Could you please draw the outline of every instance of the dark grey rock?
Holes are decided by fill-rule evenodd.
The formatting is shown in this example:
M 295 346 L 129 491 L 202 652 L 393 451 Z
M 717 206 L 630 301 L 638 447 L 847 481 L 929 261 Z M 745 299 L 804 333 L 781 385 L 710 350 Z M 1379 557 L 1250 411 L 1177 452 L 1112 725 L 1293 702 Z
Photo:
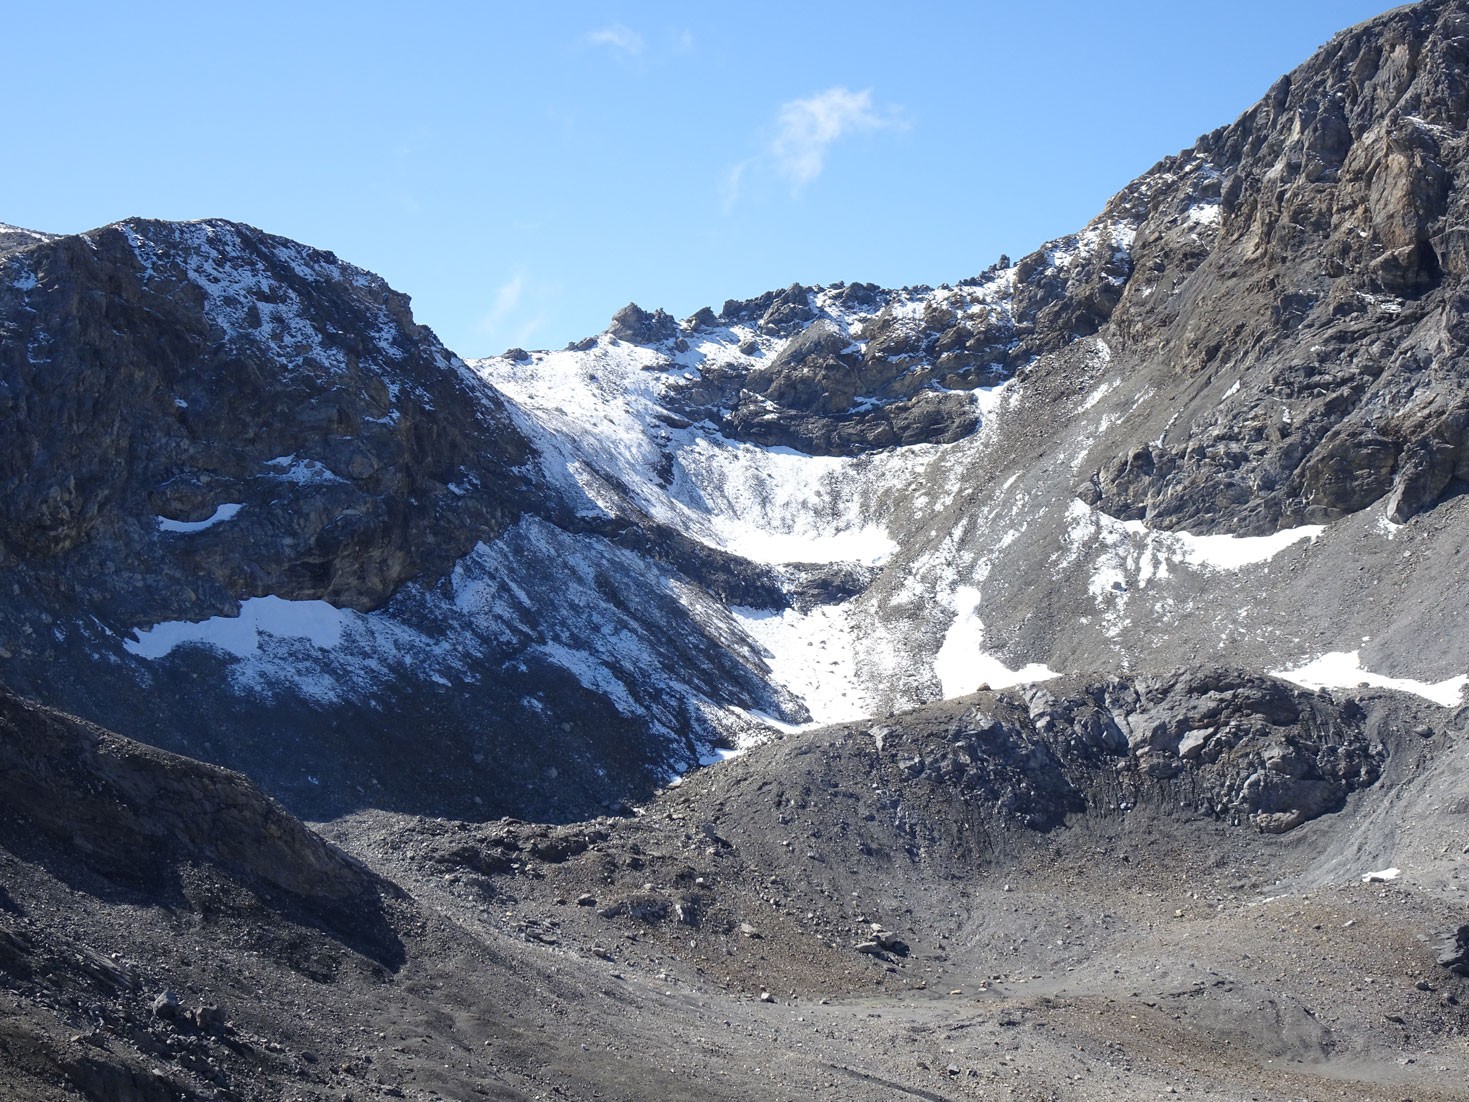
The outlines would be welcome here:
M 178 995 L 171 991 L 165 991 L 154 997 L 151 1004 L 151 1011 L 154 1017 L 164 1021 L 171 1022 L 181 1020 L 185 1014 Z
M 678 336 L 678 325 L 674 318 L 661 309 L 650 312 L 644 310 L 634 303 L 629 303 L 614 315 L 609 333 L 615 339 L 641 345 L 650 345 L 673 339 Z
M 1453 495 L 1462 481 L 1469 379 L 1466 375 L 1463 276 L 1469 272 L 1469 249 L 1459 230 L 1467 194 L 1456 184 L 1469 151 L 1464 141 L 1462 15 L 1453 4 L 1419 4 L 1341 34 L 1316 57 L 1279 82 L 1258 106 L 1127 188 L 1112 205 L 1130 204 L 1142 214 L 1120 297 L 1096 284 L 1086 307 L 1070 292 L 1058 315 L 1037 314 L 1038 325 L 1067 316 L 1083 330 L 1102 317 L 1134 387 L 1158 385 L 1178 398 L 1168 425 L 1148 425 L 1155 442 L 1143 456 L 1140 439 L 1116 449 L 1081 491 L 1085 498 L 1118 518 L 1141 519 L 1158 528 L 1257 535 L 1307 523 L 1327 523 L 1384 500 L 1391 518 L 1402 523 Z M 1217 225 L 1203 225 L 1185 214 L 1217 199 Z M 1226 395 L 1227 380 L 1243 384 Z
M 719 326 L 719 319 L 710 307 L 706 306 L 701 308 L 692 315 L 683 323 L 685 328 L 691 331 L 715 328 Z
M 1458 975 L 1469 977 L 1469 924 L 1459 928 L 1454 936 L 1442 947 L 1437 959 L 1440 966 Z

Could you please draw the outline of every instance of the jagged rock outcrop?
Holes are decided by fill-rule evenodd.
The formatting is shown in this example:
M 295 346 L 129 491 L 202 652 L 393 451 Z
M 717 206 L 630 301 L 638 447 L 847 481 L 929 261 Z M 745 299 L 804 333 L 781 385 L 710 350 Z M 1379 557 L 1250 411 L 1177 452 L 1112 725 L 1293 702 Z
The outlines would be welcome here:
M 731 438 L 823 455 L 851 456 L 915 444 L 952 442 L 973 432 L 980 422 L 968 392 L 1001 384 L 1039 356 L 1096 332 L 1114 310 L 1132 267 L 1127 245 L 1138 213 L 1135 199 L 1119 199 L 1088 231 L 1055 241 L 1015 265 L 997 265 L 955 287 L 888 290 L 862 283 L 807 288 L 798 284 L 744 301 L 727 300 L 718 316 L 706 307 L 683 323 L 687 344 L 722 332 L 733 335 L 733 355 L 705 355 L 700 362 L 700 376 L 673 398 L 683 417 L 712 420 Z M 676 334 L 667 324 L 651 325 L 652 315 L 630 306 L 617 314 L 608 335 L 637 344 L 669 346 Z
M 609 333 L 615 339 L 641 344 L 651 344 L 676 338 L 678 331 L 677 322 L 661 308 L 652 312 L 645 311 L 634 303 L 630 303 L 614 315 Z
M 1389 496 L 1392 519 L 1401 522 L 1433 505 L 1469 476 L 1464 440 L 1469 394 L 1464 368 L 1465 250 L 1459 223 L 1466 197 L 1458 181 L 1469 151 L 1463 136 L 1469 10 L 1453 0 L 1427 0 L 1342 33 L 1232 125 L 1207 136 L 1190 152 L 1219 175 L 1219 203 L 1198 226 L 1208 253 L 1178 252 L 1156 230 L 1159 210 L 1143 221 L 1132 252 L 1137 270 L 1111 319 L 1116 353 L 1178 391 L 1181 398 L 1161 436 L 1116 455 L 1097 470 L 1085 491 L 1086 499 L 1116 516 L 1160 527 L 1259 535 L 1300 524 L 1329 522 Z M 1162 180 L 1158 198 L 1167 201 L 1174 186 Z
M 1142 779 L 1178 780 L 1196 807 L 1213 814 L 1247 820 L 1266 833 L 1281 833 L 1341 806 L 1349 794 L 1378 781 L 1387 751 L 1366 729 L 1365 715 L 1355 703 L 1338 704 L 1271 679 L 1232 670 L 1185 670 L 1116 680 L 1059 698 L 1043 686 L 1029 690 L 1027 701 L 1037 733 L 1063 740 L 1072 754 L 1095 765 L 1109 757 L 1117 759 L 1117 771 Z
M 1456 932 L 1444 945 L 1440 951 L 1437 960 L 1440 966 L 1460 976 L 1469 977 L 1469 924 L 1460 927 Z
M 1364 711 L 1354 703 L 1339 704 L 1272 679 L 1233 670 L 1183 669 L 1098 682 L 1034 687 L 1021 694 L 984 694 L 968 707 L 955 702 L 869 727 L 878 751 L 878 774 L 911 791 L 921 778 L 929 787 L 923 799 L 968 803 L 982 820 L 1050 829 L 1076 813 L 1114 814 L 1144 804 L 1178 808 L 1279 834 L 1341 807 L 1350 793 L 1368 787 L 1380 778 L 1388 750 L 1370 733 Z

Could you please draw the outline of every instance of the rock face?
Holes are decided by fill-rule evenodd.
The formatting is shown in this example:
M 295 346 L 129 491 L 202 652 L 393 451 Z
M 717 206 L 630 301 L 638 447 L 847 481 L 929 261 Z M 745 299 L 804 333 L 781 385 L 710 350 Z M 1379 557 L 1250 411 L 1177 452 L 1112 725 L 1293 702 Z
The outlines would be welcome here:
M 1182 670 L 1092 683 L 1034 687 L 1022 693 L 983 694 L 974 702 L 949 702 L 894 721 L 864 725 L 877 747 L 877 775 L 909 792 L 912 806 L 960 801 L 985 822 L 1051 830 L 1076 813 L 1115 814 L 1147 803 L 1176 808 L 1280 834 L 1342 806 L 1348 795 L 1378 781 L 1388 751 L 1370 735 L 1364 712 L 1354 704 L 1339 705 L 1268 678 L 1231 670 Z
M 1349 794 L 1378 781 L 1387 751 L 1367 733 L 1364 713 L 1355 704 L 1336 705 L 1273 680 L 1230 670 L 1185 670 L 1172 673 L 1119 679 L 1060 697 L 1047 687 L 1029 690 L 1027 702 L 1036 733 L 1065 748 L 1061 754 L 1097 768 L 1111 758 L 1120 777 L 1128 774 L 1136 781 L 1186 779 L 1191 802 L 1202 812 L 1249 822 L 1265 833 L 1281 833 L 1341 807 Z
M 1438 957 L 1438 962 L 1440 966 L 1460 976 L 1469 977 L 1469 924 L 1460 927 L 1452 938 L 1443 946 Z
M 1458 2 L 1432 0 L 1400 9 L 1339 36 L 1237 121 L 1158 165 L 1119 194 L 1087 230 L 953 288 L 888 291 L 866 284 L 790 288 L 694 315 L 686 324 L 692 335 L 737 330 L 746 356 L 706 365 L 706 393 L 691 388 L 690 418 L 710 414 L 733 437 L 836 456 L 963 437 L 979 423 L 962 392 L 999 383 L 1082 338 L 1099 334 L 1135 390 L 1171 391 L 1170 405 L 1090 472 L 1077 489 L 1089 503 L 1122 520 L 1143 519 L 1157 528 L 1253 535 L 1338 519 L 1384 499 L 1398 524 L 1469 484 L 1469 394 L 1461 370 L 1469 238 L 1460 227 L 1464 160 L 1465 9 Z M 619 324 L 614 331 L 658 343 L 674 332 Z
M 729 347 L 702 359 L 699 382 L 683 388 L 679 410 L 691 420 L 710 419 L 730 438 L 828 456 L 855 456 L 895 447 L 956 441 L 980 424 L 968 392 L 1001 384 L 1037 357 L 1097 331 L 1116 305 L 1132 267 L 1128 250 L 1136 204 L 1124 197 L 1092 229 L 1055 242 L 1016 265 L 997 265 L 955 287 L 888 290 L 862 283 L 807 288 L 798 284 L 745 301 L 727 301 L 718 315 L 705 308 L 686 321 L 680 332 L 631 306 L 618 313 L 608 333 L 615 338 L 674 351 L 673 343 L 723 338 Z
M 1466 197 L 1457 182 L 1469 148 L 1464 145 L 1465 38 L 1469 17 L 1461 3 L 1416 3 L 1336 37 L 1316 58 L 1281 81 L 1239 121 L 1204 138 L 1189 154 L 1218 175 L 1218 205 L 1189 207 L 1189 217 L 1209 247 L 1180 250 L 1165 230 L 1178 188 L 1160 186 L 1154 214 L 1142 223 L 1133 251 L 1136 270 L 1112 318 L 1118 354 L 1186 380 L 1190 399 L 1160 441 L 1113 457 L 1091 479 L 1088 499 L 1119 518 L 1144 518 L 1158 527 L 1260 534 L 1299 524 L 1328 522 L 1386 498 L 1397 523 L 1431 507 L 1469 474 L 1463 445 L 1469 399 L 1463 370 L 1466 255 L 1459 224 Z
M 431 333 L 412 322 L 406 297 L 333 256 L 229 223 L 168 224 L 142 221 L 40 243 L 13 257 L 0 291 L 5 340 L 0 345 L 0 408 L 12 440 L 0 469 L 0 551 L 9 567 L 32 563 L 66 585 L 68 598 L 121 622 L 231 612 L 241 595 L 273 594 L 286 599 L 320 599 L 360 611 L 379 607 L 409 577 L 443 573 L 478 541 L 503 532 L 524 508 L 527 486 L 516 470 L 530 451 L 488 394 L 478 394 Z

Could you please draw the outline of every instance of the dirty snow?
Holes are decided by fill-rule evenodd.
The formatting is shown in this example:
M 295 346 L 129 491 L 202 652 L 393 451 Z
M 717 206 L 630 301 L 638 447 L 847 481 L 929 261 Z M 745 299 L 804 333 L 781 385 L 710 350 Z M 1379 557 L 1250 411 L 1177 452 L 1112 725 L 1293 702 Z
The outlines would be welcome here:
M 1401 869 L 1394 867 L 1361 874 L 1361 880 L 1365 883 L 1378 883 L 1391 882 L 1401 878 Z

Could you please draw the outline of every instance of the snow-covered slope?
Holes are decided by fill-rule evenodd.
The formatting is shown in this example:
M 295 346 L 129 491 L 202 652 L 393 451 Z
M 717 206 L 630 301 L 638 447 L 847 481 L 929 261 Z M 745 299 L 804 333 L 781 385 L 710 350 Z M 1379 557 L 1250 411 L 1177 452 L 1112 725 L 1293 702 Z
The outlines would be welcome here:
M 735 632 L 763 655 L 777 684 L 800 699 L 813 722 L 831 723 L 870 714 L 883 692 L 853 658 L 868 625 L 852 618 L 853 600 L 925 518 L 937 517 L 958 493 L 958 475 L 989 438 L 984 427 L 1005 404 L 1007 383 L 954 391 L 977 430 L 955 443 L 919 444 L 852 455 L 811 455 L 786 446 L 731 439 L 718 424 L 731 410 L 707 405 L 706 375 L 746 374 L 777 358 L 793 338 L 770 337 L 747 325 L 697 328 L 691 335 L 644 347 L 606 335 L 579 349 L 473 361 L 472 367 L 504 397 L 521 431 L 535 443 L 546 475 L 578 500 L 587 517 L 643 519 L 685 534 L 707 546 L 771 569 L 782 597 L 770 607 L 731 606 L 728 610 Z M 876 316 L 841 308 L 831 291 L 809 292 L 816 323 L 837 326 L 853 350 L 863 350 L 862 331 Z M 920 317 L 927 303 L 953 301 L 955 291 L 884 295 L 886 319 Z M 991 304 L 992 284 L 974 298 Z
M 1236 228 L 1220 195 L 1246 169 L 1217 160 L 1218 141 L 1163 163 L 1116 198 L 1091 227 L 954 289 L 792 288 L 679 322 L 629 306 L 606 333 L 561 352 L 505 355 L 472 364 L 506 399 L 518 425 L 590 515 L 651 518 L 721 551 L 773 566 L 788 607 L 731 608 L 741 629 L 766 655 L 776 682 L 803 700 L 814 721 L 830 722 L 1056 675 L 1197 662 L 1307 671 L 1302 679 L 1322 684 L 1321 654 L 1363 651 L 1361 679 L 1448 687 L 1464 671 L 1453 650 L 1424 645 L 1434 632 L 1460 631 L 1427 563 L 1457 549 L 1460 505 L 1452 501 L 1408 528 L 1389 522 L 1395 502 L 1345 512 L 1317 509 L 1323 521 L 1246 532 L 1150 523 L 1144 512 L 1116 517 L 1098 499 L 1110 459 L 1189 439 L 1222 402 L 1257 407 L 1278 383 L 1279 362 L 1247 357 L 1200 378 L 1176 371 L 1158 331 L 1138 331 L 1138 318 L 1190 310 L 1190 298 L 1231 298 L 1229 279 L 1208 268 L 1223 236 Z M 894 426 L 924 400 L 944 404 L 914 441 Z M 1389 560 L 1413 581 L 1388 596 L 1369 592 Z M 805 583 L 840 563 L 844 584 L 812 590 Z M 956 347 L 983 354 L 944 361 Z

